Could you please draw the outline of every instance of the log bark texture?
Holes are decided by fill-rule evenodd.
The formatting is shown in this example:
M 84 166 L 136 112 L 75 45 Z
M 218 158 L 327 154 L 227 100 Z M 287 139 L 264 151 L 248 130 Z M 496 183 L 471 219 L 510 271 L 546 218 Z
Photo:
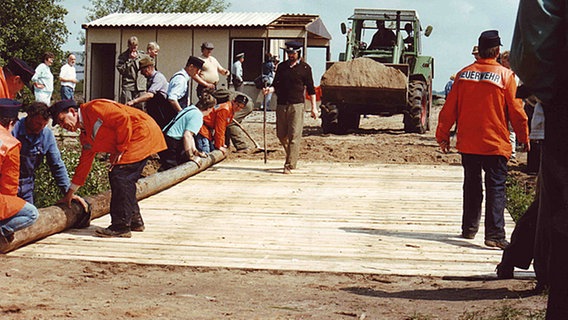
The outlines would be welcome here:
M 78 204 L 74 202 L 70 208 L 63 204 L 60 204 L 45 208 L 39 209 L 39 215 L 38 219 L 32 226 L 15 232 L 14 239 L 11 243 L 0 245 L 0 253 L 7 253 L 16 249 L 24 245 L 44 238 L 50 235 L 63 231 L 76 225 L 84 214 L 83 208 Z M 195 163 L 191 161 L 165 171 L 156 173 L 144 178 L 140 179 L 137 184 L 137 199 L 140 200 L 149 197 L 182 181 L 196 174 L 225 159 L 225 155 L 221 151 L 215 150 L 203 161 L 200 168 Z M 91 219 L 97 218 L 109 213 L 111 192 L 107 192 L 93 196 L 85 197 L 85 200 L 91 205 Z

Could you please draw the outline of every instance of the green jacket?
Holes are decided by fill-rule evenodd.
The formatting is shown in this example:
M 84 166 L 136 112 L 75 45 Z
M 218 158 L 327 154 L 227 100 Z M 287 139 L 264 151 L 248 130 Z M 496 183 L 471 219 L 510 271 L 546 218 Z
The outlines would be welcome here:
M 512 68 L 524 84 L 542 101 L 548 104 L 556 99 L 560 98 L 560 92 L 565 88 L 568 77 L 568 39 L 567 14 L 564 8 L 568 6 L 568 0 L 520 0 L 517 19 L 512 42 L 510 61 Z

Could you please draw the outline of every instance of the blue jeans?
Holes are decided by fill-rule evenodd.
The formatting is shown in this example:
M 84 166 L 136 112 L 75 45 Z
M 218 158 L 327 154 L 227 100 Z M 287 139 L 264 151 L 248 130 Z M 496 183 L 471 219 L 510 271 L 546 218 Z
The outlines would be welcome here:
M 485 240 L 500 240 L 505 239 L 505 228 L 504 213 L 506 202 L 507 157 L 494 155 L 484 155 L 462 154 L 462 165 L 464 169 L 463 200 L 462 233 L 473 235 L 477 233 L 481 216 L 481 207 L 483 199 L 482 170 L 485 172 L 485 188 L 486 192 L 485 215 Z
M 110 229 L 117 232 L 130 231 L 131 224 L 138 225 L 143 225 L 142 219 L 136 196 L 136 183 L 141 176 L 142 171 L 147 163 L 147 158 L 141 161 L 133 163 L 116 165 L 109 173 L 109 180 L 111 188 L 111 199 L 110 206 L 111 224 Z
M 74 89 L 68 86 L 61 86 L 61 91 L 60 89 L 61 96 L 61 100 L 67 100 L 74 99 Z
M 37 220 L 39 213 L 37 208 L 33 205 L 27 202 L 22 209 L 17 213 L 13 216 L 0 221 L 0 232 L 2 236 L 7 237 L 14 233 L 16 231 L 27 227 L 33 224 Z
M 209 153 L 215 150 L 214 143 L 210 140 L 200 134 L 195 135 L 196 148 L 200 151 L 205 153 Z

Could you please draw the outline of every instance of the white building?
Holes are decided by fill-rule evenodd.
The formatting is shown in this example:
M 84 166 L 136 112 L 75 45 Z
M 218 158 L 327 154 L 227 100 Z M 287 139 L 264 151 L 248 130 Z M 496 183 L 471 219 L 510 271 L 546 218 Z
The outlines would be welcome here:
M 326 60 L 330 60 L 330 44 L 331 36 L 318 15 L 300 14 L 237 12 L 221 13 L 137 13 L 113 14 L 82 25 L 86 32 L 85 87 L 85 99 L 106 98 L 118 101 L 120 92 L 120 76 L 116 68 L 117 56 L 127 48 L 127 39 L 134 35 L 139 38 L 139 49 L 145 51 L 147 42 L 156 41 L 161 48 L 157 61 L 157 67 L 168 79 L 176 72 L 183 68 L 190 55 L 200 56 L 200 45 L 207 40 L 215 45 L 214 55 L 225 68 L 230 69 L 234 57 L 237 53 L 244 52 L 246 57 L 244 67 L 245 92 L 254 98 L 259 94 L 251 80 L 260 75 L 265 52 L 269 52 L 283 60 L 285 56 L 282 49 L 284 42 L 294 39 L 304 43 L 303 57 L 309 61 L 306 48 L 323 48 L 326 52 Z M 222 76 L 217 88 L 227 87 L 227 79 Z M 192 84 L 193 92 L 191 100 L 195 101 L 195 89 L 196 84 Z

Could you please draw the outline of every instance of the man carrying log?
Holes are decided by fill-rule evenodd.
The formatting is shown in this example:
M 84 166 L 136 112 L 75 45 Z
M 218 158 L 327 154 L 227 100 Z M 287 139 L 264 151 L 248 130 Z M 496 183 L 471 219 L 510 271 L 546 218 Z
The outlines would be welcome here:
M 131 231 L 141 231 L 145 229 L 136 198 L 136 184 L 149 157 L 163 150 L 167 147 L 160 128 L 152 118 L 143 111 L 107 99 L 97 99 L 78 106 L 74 100 L 61 100 L 50 107 L 50 112 L 53 119 L 53 125 L 58 124 L 68 131 L 73 132 L 81 129 L 80 140 L 82 147 L 82 152 L 68 191 L 60 201 L 70 206 L 71 201 L 76 190 L 85 183 L 93 161 L 97 152 L 103 152 L 110 153 L 109 179 L 111 188 L 111 200 L 110 205 L 111 225 L 106 228 L 100 228 L 95 231 L 95 236 L 104 237 L 131 237 Z

